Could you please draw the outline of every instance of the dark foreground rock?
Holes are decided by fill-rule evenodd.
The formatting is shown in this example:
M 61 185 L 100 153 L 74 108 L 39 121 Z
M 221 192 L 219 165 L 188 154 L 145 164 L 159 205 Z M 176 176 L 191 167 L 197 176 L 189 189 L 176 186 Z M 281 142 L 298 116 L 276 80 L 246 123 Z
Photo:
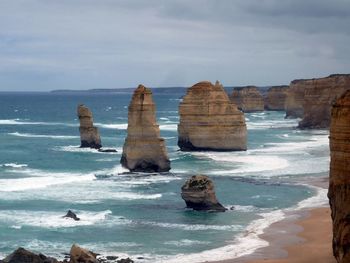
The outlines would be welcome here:
M 330 173 L 329 190 L 328 194 L 330 205 L 332 212 L 331 214 L 333 222 L 333 253 L 336 259 L 340 263 L 346 263 L 350 262 L 350 91 L 348 91 L 340 97 L 333 106 L 331 114 L 330 139 L 330 150 L 331 154 Z
M 75 213 L 70 210 L 68 210 L 67 214 L 64 216 L 62 217 L 67 218 L 71 218 L 76 221 L 79 221 L 80 219 Z
M 36 254 L 21 247 L 20 247 L 11 254 L 1 261 L 0 262 L 5 263 L 57 263 L 60 261 L 58 261 L 54 258 L 48 257 L 42 254 Z
M 220 204 L 217 199 L 215 194 L 213 182 L 210 180 L 208 176 L 200 175 L 196 175 L 187 180 L 181 189 L 182 191 L 181 195 L 183 199 L 186 203 L 187 207 L 196 210 L 205 210 L 223 212 L 228 210 Z

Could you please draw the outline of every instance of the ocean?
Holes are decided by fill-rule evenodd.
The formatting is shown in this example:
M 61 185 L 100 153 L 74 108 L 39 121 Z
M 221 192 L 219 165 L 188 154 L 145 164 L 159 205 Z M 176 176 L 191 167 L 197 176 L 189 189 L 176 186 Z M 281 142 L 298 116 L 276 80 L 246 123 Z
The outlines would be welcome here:
M 323 205 L 328 202 L 325 189 L 309 185 L 309 181 L 327 176 L 329 168 L 328 130 L 297 130 L 297 119 L 284 119 L 284 112 L 270 111 L 245 114 L 248 131 L 248 150 L 241 152 L 180 152 L 177 146 L 178 107 L 182 94 L 174 88 L 174 92 L 154 94 L 157 110 L 157 120 L 161 130 L 161 136 L 165 138 L 172 169 L 167 174 L 128 174 L 119 164 L 127 126 L 127 109 L 132 94 L 126 93 L 0 93 L 0 259 L 20 246 L 55 257 L 62 258 L 74 242 L 102 255 L 128 256 L 139 262 L 199 262 L 231 258 L 249 254 L 268 243 L 257 236 L 272 223 L 283 219 L 288 211 Z M 197 174 L 207 174 L 214 182 L 218 200 L 230 210 L 224 213 L 197 212 L 185 208 L 185 204 L 181 197 L 181 187 L 187 178 Z M 93 111 L 95 126 L 99 126 L 103 147 L 117 149 L 118 153 L 104 153 L 89 149 L 81 149 L 76 111 L 77 105 L 83 103 Z M 77 221 L 62 218 L 70 208 L 82 219 Z

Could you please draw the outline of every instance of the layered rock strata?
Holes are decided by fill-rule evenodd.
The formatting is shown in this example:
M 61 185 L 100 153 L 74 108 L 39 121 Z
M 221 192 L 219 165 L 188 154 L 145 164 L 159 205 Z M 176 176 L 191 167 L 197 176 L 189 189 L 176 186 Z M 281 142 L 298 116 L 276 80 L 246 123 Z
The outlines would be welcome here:
M 126 168 L 133 172 L 166 172 L 170 170 L 170 162 L 168 157 L 164 139 L 160 137 L 160 133 L 159 126 L 156 121 L 155 110 L 155 104 L 153 101 L 151 90 L 140 84 L 134 92 L 129 106 L 127 136 L 123 147 L 123 151 L 121 159 L 121 164 Z
M 216 196 L 213 183 L 208 176 L 200 175 L 196 175 L 187 180 L 180 190 L 182 190 L 181 195 L 183 199 L 186 203 L 187 207 L 196 210 L 206 210 L 223 212 L 227 209 L 220 204 L 217 199 Z
M 289 88 L 287 92 L 287 96 L 285 104 L 286 118 L 302 118 L 303 116 L 304 110 L 303 106 L 304 102 L 305 89 L 309 83 L 305 80 L 293 80 L 290 84 Z
M 338 74 L 336 75 L 331 75 L 328 77 L 316 79 L 307 80 L 306 83 L 303 107 L 304 109 L 303 119 L 299 123 L 299 128 L 327 128 L 330 126 L 331 116 L 331 109 L 332 105 L 346 90 L 350 89 L 350 74 Z
M 195 151 L 208 150 L 221 151 L 246 150 L 247 146 L 247 132 L 244 115 L 241 111 L 238 110 L 236 105 L 231 102 L 222 85 L 218 82 L 214 85 L 210 82 L 202 81 L 189 88 L 179 107 L 180 121 L 178 127 L 178 145 L 182 151 Z
M 89 108 L 84 105 L 79 105 L 77 110 L 78 116 L 80 122 L 80 126 L 79 131 L 80 129 L 81 146 L 79 147 L 86 148 L 92 148 L 99 149 L 102 147 L 101 143 L 101 139 L 99 133 L 98 128 L 93 125 L 93 118 L 92 113 L 89 109 Z
M 346 91 L 346 93 L 339 98 L 334 105 L 331 112 L 330 141 L 330 148 L 331 156 L 329 189 L 328 196 L 332 212 L 333 228 L 333 254 L 339 263 L 345 263 L 350 262 L 350 91 Z
M 96 259 L 97 255 L 98 254 L 93 253 L 93 252 L 83 248 L 75 244 L 73 244 L 70 251 L 70 259 L 69 263 L 96 263 L 100 262 Z
M 274 86 L 268 89 L 265 99 L 265 108 L 266 110 L 277 111 L 283 111 L 285 110 L 285 106 L 287 95 L 287 93 L 289 86 L 285 85 L 283 86 Z
M 238 108 L 244 112 L 250 112 L 263 111 L 264 109 L 264 99 L 258 88 L 255 86 L 248 86 L 244 87 L 236 87 L 233 91 L 231 98 L 234 103 L 238 106 Z

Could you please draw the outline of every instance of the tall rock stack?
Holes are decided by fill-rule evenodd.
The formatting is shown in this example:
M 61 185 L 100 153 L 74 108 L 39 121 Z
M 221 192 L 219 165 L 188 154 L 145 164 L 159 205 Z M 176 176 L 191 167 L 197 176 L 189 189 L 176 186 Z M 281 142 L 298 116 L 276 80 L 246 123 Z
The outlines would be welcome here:
M 287 95 L 287 93 L 289 86 L 285 85 L 281 86 L 274 86 L 268 89 L 265 99 L 265 108 L 266 110 L 279 111 L 283 111 L 285 110 L 285 106 Z
M 211 82 L 206 81 L 202 81 L 189 88 L 179 107 L 180 122 L 178 126 L 178 145 L 182 151 L 188 151 L 208 150 L 221 151 L 246 150 L 247 146 L 247 132 L 244 115 L 241 111 L 238 110 L 235 104 L 231 102 L 222 85 L 217 81 L 214 86 Z
M 299 128 L 327 128 L 330 126 L 331 116 L 331 109 L 332 105 L 346 90 L 350 89 L 350 74 L 339 74 L 335 75 L 330 75 L 329 77 L 307 80 L 307 84 L 305 89 L 304 102 L 303 107 L 304 111 L 303 119 L 299 123 Z
M 160 133 L 159 126 L 156 121 L 155 112 L 155 105 L 152 98 L 152 91 L 140 84 L 136 90 L 135 90 L 128 109 L 128 120 L 127 137 L 124 144 L 121 160 L 121 164 L 126 168 L 133 172 L 166 172 L 170 170 L 170 162 L 167 153 L 164 139 L 160 137 Z
M 309 84 L 307 80 L 293 80 L 290 84 L 287 94 L 286 103 L 285 101 L 286 118 L 302 118 L 303 116 L 304 110 L 303 106 L 304 104 L 304 100 L 305 90 L 307 86 Z
M 80 123 L 79 131 L 80 129 L 81 146 L 79 147 L 86 148 L 92 148 L 99 149 L 102 147 L 101 143 L 101 139 L 99 133 L 98 128 L 93 126 L 93 117 L 91 112 L 87 106 L 83 105 L 79 105 L 77 111 L 78 116 Z
M 330 148 L 331 156 L 329 189 L 328 196 L 332 212 L 333 228 L 333 253 L 338 262 L 345 263 L 350 262 L 350 91 L 346 91 L 335 103 L 332 109 L 331 115 L 330 138 Z
M 244 112 L 250 112 L 263 111 L 264 109 L 264 99 L 258 88 L 255 86 L 248 86 L 244 87 L 236 87 L 233 91 L 231 98 L 233 102 L 237 105 L 238 108 Z

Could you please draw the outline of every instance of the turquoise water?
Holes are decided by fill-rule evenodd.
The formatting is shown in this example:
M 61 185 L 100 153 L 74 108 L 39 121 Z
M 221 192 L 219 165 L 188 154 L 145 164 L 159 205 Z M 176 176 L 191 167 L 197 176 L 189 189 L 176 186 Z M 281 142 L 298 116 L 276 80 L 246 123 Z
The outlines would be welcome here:
M 324 131 L 302 131 L 295 129 L 298 120 L 285 120 L 283 112 L 246 113 L 248 132 L 248 152 L 205 152 L 191 153 L 178 151 L 177 142 L 178 105 L 183 94 L 175 92 L 171 94 L 153 95 L 157 105 L 157 117 L 172 163 L 171 173 L 162 175 L 120 174 L 126 171 L 119 165 L 127 124 L 127 107 L 132 94 L 60 94 L 38 93 L 0 93 L 0 256 L 4 256 L 19 246 L 59 257 L 75 242 L 92 250 L 107 255 L 142 257 L 138 262 L 199 262 L 210 259 L 219 259 L 251 253 L 254 248 L 267 245 L 256 236 L 272 222 L 282 219 L 286 210 L 319 205 L 326 201 L 325 191 L 304 185 L 309 178 L 325 176 L 329 168 L 328 134 Z M 223 205 L 233 209 L 223 213 L 206 213 L 187 210 L 180 194 L 180 187 L 189 176 L 199 173 L 209 175 L 214 181 L 218 198 Z M 95 124 L 100 128 L 103 146 L 117 149 L 119 153 L 101 153 L 88 149 L 80 149 L 76 108 L 79 103 L 84 103 L 93 111 Z M 77 222 L 61 218 L 69 208 L 74 210 L 82 220 Z

